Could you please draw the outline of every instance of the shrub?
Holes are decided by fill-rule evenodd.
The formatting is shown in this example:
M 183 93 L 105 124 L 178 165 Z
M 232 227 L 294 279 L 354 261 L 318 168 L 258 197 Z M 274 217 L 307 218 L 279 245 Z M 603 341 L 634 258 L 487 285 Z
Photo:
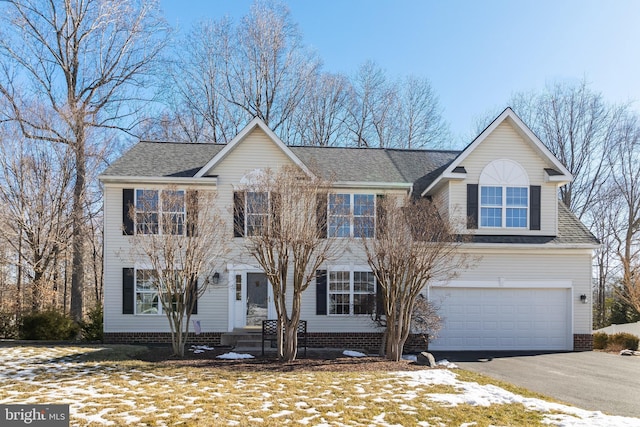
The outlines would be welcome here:
M 71 340 L 75 338 L 80 330 L 79 325 L 72 320 L 69 316 L 54 310 L 48 310 L 43 312 L 33 313 L 23 317 L 21 332 L 21 338 L 31 340 Z
M 624 333 L 619 333 L 613 334 L 608 337 L 608 343 L 607 347 L 613 347 L 617 350 L 618 348 L 623 349 L 637 350 L 640 339 L 636 336 L 632 334 L 628 333 Z
M 88 313 L 88 321 L 81 322 L 81 326 L 82 336 L 83 340 L 88 341 L 103 341 L 103 309 L 101 304 L 96 304 Z
M 594 349 L 605 349 L 607 346 L 608 340 L 608 336 L 609 335 L 604 332 L 597 332 L 593 334 L 593 345 Z

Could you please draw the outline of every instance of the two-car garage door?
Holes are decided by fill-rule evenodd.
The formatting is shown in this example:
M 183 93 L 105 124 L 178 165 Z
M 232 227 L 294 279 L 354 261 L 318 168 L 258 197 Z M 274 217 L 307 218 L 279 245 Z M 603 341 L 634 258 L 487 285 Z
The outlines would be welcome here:
M 433 287 L 429 293 L 429 298 L 441 307 L 439 313 L 443 320 L 442 328 L 437 339 L 430 342 L 430 350 L 572 350 L 570 288 L 519 288 Z

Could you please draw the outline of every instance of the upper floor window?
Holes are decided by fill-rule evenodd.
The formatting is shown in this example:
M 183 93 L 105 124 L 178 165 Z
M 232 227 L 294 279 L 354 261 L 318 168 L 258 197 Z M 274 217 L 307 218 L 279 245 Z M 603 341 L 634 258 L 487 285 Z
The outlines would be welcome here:
M 528 215 L 528 187 L 482 186 L 480 189 L 480 227 L 486 227 L 526 228 Z
M 180 235 L 184 233 L 185 215 L 185 192 L 182 190 L 158 190 L 136 189 L 135 194 L 135 210 L 136 232 L 140 234 L 159 234 L 157 233 Z
M 527 228 L 529 215 L 529 182 L 527 173 L 517 162 L 505 159 L 493 161 L 486 166 L 480 175 L 479 186 L 480 192 L 479 197 L 479 226 L 485 228 Z
M 255 236 L 263 234 L 264 231 L 268 225 L 269 217 L 269 195 L 265 192 L 246 192 L 246 236 Z
M 372 194 L 329 194 L 328 207 L 328 233 L 329 237 L 374 237 L 376 208 L 375 207 L 375 196 Z
M 276 213 L 273 211 L 272 207 L 274 195 L 266 192 L 259 192 L 239 191 L 234 193 L 234 237 L 255 236 L 262 235 L 267 230 L 273 217 Z

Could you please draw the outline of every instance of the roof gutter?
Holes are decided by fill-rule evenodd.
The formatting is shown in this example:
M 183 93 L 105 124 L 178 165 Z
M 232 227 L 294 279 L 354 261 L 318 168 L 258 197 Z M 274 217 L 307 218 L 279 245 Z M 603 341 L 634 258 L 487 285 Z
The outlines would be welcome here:
M 365 188 L 370 189 L 374 188 L 391 189 L 412 190 L 413 186 L 413 183 L 387 182 L 370 182 L 348 181 L 336 181 L 331 184 L 331 188 Z
M 165 184 L 188 185 L 198 185 L 217 186 L 217 177 L 212 177 L 214 176 L 200 178 L 188 177 L 160 177 L 138 176 L 119 176 L 101 175 L 97 178 L 103 183 L 110 184 L 126 183 L 128 184 L 132 183 L 137 184 Z

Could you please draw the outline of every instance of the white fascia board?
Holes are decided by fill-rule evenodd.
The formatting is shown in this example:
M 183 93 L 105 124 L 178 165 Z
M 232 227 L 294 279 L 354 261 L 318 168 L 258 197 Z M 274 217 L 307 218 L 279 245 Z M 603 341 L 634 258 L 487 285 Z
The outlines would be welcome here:
M 261 129 L 285 154 L 290 160 L 304 171 L 309 177 L 316 177 L 308 168 L 266 124 L 261 119 L 256 117 L 246 126 L 217 154 L 203 167 L 195 174 L 195 177 L 203 177 L 205 173 L 217 164 L 224 158 L 239 144 L 257 127 Z
M 510 119 L 520 134 L 531 142 L 539 153 L 553 164 L 562 174 L 557 176 L 567 182 L 573 181 L 573 177 L 566 167 L 552 154 L 542 142 L 515 113 L 510 107 L 507 107 L 495 120 L 476 137 L 472 143 L 463 150 L 445 170 L 442 174 L 435 179 L 420 195 L 424 197 L 444 179 L 447 179 L 452 174 L 454 169 L 459 166 L 469 155 L 479 145 L 501 124 L 506 120 Z
M 546 250 L 559 249 L 588 249 L 593 250 L 597 249 L 601 246 L 597 244 L 578 243 L 574 244 L 569 243 L 565 244 L 541 244 L 509 243 L 464 243 L 460 246 L 463 248 L 494 249 L 529 249 L 527 250 L 536 249 L 542 249 Z
M 395 189 L 410 190 L 414 187 L 412 183 L 386 182 L 368 182 L 346 181 L 339 181 L 331 183 L 331 188 L 370 188 L 391 189 Z
M 449 173 L 443 173 L 442 177 L 446 179 L 458 180 L 462 180 L 466 179 L 467 175 L 466 173 L 460 173 L 453 172 Z
M 563 175 L 555 175 L 551 176 L 547 174 L 545 174 L 545 182 L 550 182 L 562 184 L 562 185 L 567 184 L 572 181 L 570 180 L 572 179 L 567 179 L 567 177 Z
M 137 176 L 99 176 L 98 179 L 105 184 L 165 184 L 188 185 L 211 186 L 217 186 L 217 177 L 206 177 L 202 178 L 184 177 L 159 177 Z

